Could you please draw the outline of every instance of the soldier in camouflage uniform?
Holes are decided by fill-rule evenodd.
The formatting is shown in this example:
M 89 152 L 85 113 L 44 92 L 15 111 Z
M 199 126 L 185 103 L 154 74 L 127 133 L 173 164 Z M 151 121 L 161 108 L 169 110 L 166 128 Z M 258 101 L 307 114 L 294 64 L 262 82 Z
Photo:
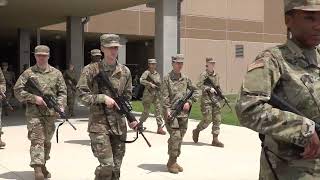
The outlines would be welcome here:
M 44 94 L 53 95 L 56 99 L 63 112 L 66 105 L 67 89 L 61 72 L 48 64 L 48 61 L 50 52 L 49 47 L 43 45 L 35 46 L 35 53 L 36 65 L 29 68 L 20 75 L 14 87 L 14 93 L 16 98 L 21 102 L 27 102 L 26 113 L 28 133 L 28 138 L 31 142 L 30 151 L 31 161 L 30 166 L 34 168 L 35 176 L 35 180 L 42 180 L 45 178 L 50 178 L 51 176 L 45 165 L 50 158 L 51 142 L 55 129 L 55 121 L 58 115 L 55 113 L 54 109 L 49 108 L 41 97 L 34 94 L 30 91 L 26 85 L 29 78 L 35 79 Z
M 223 147 L 225 145 L 218 140 L 218 136 L 220 132 L 221 116 L 221 110 L 220 112 L 221 106 L 218 98 L 215 94 L 215 88 L 204 85 L 204 81 L 207 77 L 208 78 L 218 87 L 220 87 L 218 74 L 214 71 L 214 67 L 216 62 L 213 58 L 209 57 L 210 58 L 206 58 L 206 71 L 202 73 L 201 73 L 197 87 L 202 91 L 201 102 L 201 109 L 203 117 L 203 120 L 197 125 L 196 129 L 193 130 L 193 140 L 196 144 L 198 141 L 199 135 L 200 131 L 201 131 L 208 127 L 211 122 L 212 122 L 212 131 L 213 137 L 212 146 Z
M 161 96 L 160 92 L 161 84 L 161 79 L 160 75 L 156 70 L 156 63 L 157 63 L 155 59 L 149 59 L 148 62 L 148 66 L 149 66 L 148 70 L 145 71 L 140 78 L 140 84 L 144 85 L 145 87 L 143 95 L 142 102 L 144 109 L 144 110 L 141 116 L 140 121 L 145 122 L 149 115 L 149 110 L 152 103 L 154 106 L 155 111 L 155 115 L 158 127 L 157 132 L 159 134 L 165 135 L 166 133 L 162 128 L 163 120 L 162 122 L 161 113 Z
M 260 133 L 263 147 L 260 162 L 260 180 L 272 180 L 276 179 L 285 180 L 313 180 L 320 179 L 320 147 L 319 138 L 315 129 L 315 123 L 320 123 L 319 118 L 320 114 L 319 110 L 320 96 L 320 50 L 318 46 L 320 42 L 320 0 L 284 0 L 285 14 L 285 19 L 286 25 L 291 35 L 285 44 L 274 47 L 264 51 L 248 66 L 248 71 L 244 79 L 241 90 L 239 99 L 236 105 L 236 109 L 238 117 L 242 125 Z M 280 105 L 280 101 L 276 102 L 275 99 L 284 101 L 298 111 L 291 110 L 290 112 L 279 109 Z
M 93 63 L 101 61 L 102 55 L 100 50 L 98 49 L 93 49 L 90 51 L 91 57 L 91 63 Z
M 67 87 L 67 99 L 68 115 L 71 116 L 69 117 L 74 116 L 74 107 L 76 91 L 77 79 L 77 75 L 74 69 L 74 65 L 73 64 L 69 64 L 69 69 L 67 70 L 63 73 L 64 79 L 66 83 Z
M 0 91 L 3 93 L 7 92 L 6 91 L 6 82 L 5 78 L 1 69 L 0 70 Z M 0 148 L 2 148 L 6 146 L 6 143 L 2 141 L 2 138 L 1 137 L 3 133 L 2 128 L 2 117 L 1 115 L 2 109 L 0 106 Z M 0 101 L 2 99 L 1 95 L 0 97 Z
M 105 58 L 101 61 L 87 65 L 82 72 L 77 86 L 79 97 L 83 104 L 90 106 L 90 115 L 89 119 L 88 130 L 91 141 L 91 146 L 94 156 L 99 159 L 100 164 L 95 171 L 95 180 L 118 180 L 120 177 L 120 169 L 125 152 L 125 145 L 124 141 L 126 138 L 127 132 L 126 119 L 120 114 L 117 111 L 118 106 L 112 98 L 109 90 L 105 88 L 99 88 L 99 83 L 96 77 L 100 71 L 106 71 L 107 74 L 114 88 L 118 91 L 119 95 L 122 95 L 129 100 L 131 99 L 132 80 L 130 70 L 125 66 L 117 62 L 119 42 L 120 39 L 118 35 L 112 34 L 105 34 L 100 37 L 101 49 L 105 56 Z M 133 129 L 137 124 L 136 120 L 128 125 Z
M 6 81 L 6 91 L 5 95 L 6 95 L 8 101 L 10 102 L 11 99 L 13 95 L 13 88 L 15 81 L 15 76 L 13 72 L 9 71 L 8 70 L 8 64 L 7 62 L 3 62 L 2 65 L 2 71 Z M 8 107 L 4 107 L 3 111 L 4 111 L 5 116 L 8 116 Z
M 164 77 L 161 89 L 163 98 L 163 112 L 165 119 L 166 127 L 171 137 L 168 140 L 168 151 L 169 159 L 167 165 L 168 171 L 175 174 L 183 171 L 183 168 L 177 163 L 177 159 L 181 152 L 181 145 L 185 134 L 187 130 L 189 112 L 191 108 L 192 103 L 196 101 L 199 94 L 195 85 L 193 85 L 191 81 L 188 77 L 181 73 L 184 57 L 181 53 L 177 55 L 172 57 L 172 62 L 173 70 L 169 74 Z M 188 93 L 189 90 L 195 90 L 193 96 L 184 104 L 183 111 L 172 121 L 176 122 L 169 121 L 171 111 L 175 110 L 174 109 L 174 104 L 175 104 Z

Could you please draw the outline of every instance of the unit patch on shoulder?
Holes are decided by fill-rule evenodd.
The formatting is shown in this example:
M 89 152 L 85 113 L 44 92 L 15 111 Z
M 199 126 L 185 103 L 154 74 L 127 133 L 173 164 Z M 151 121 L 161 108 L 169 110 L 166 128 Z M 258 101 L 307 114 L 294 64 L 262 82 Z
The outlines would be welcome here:
M 248 66 L 248 71 L 247 69 L 248 72 L 258 68 L 263 68 L 265 65 L 265 61 L 263 59 L 260 59 L 256 60 L 253 62 Z

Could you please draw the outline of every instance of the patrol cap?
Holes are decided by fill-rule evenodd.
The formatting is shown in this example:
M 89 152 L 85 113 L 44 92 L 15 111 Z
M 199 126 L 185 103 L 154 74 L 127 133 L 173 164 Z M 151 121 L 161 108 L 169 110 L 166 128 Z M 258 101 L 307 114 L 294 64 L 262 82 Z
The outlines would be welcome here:
M 291 10 L 295 9 L 295 10 L 312 11 L 320 11 L 320 0 L 284 0 L 284 3 L 285 13 Z
M 0 63 L 3 65 L 1 66 L 8 66 L 8 64 L 9 63 L 5 62 Z
M 48 46 L 44 45 L 39 45 L 35 47 L 35 49 L 34 54 L 37 55 L 49 55 L 50 53 L 50 48 Z
M 172 56 L 172 62 L 178 62 L 183 63 L 184 57 L 184 55 L 182 54 L 178 54 L 174 56 Z
M 98 49 L 92 49 L 90 52 L 91 56 L 102 56 L 101 51 Z
M 118 35 L 114 34 L 104 34 L 100 36 L 100 40 L 101 46 L 106 47 L 118 47 L 122 46 L 120 44 L 120 37 Z
M 216 59 L 215 61 L 212 57 L 207 57 L 206 60 L 207 63 L 216 63 Z
M 148 59 L 148 63 L 151 64 L 156 64 L 157 63 L 156 59 Z

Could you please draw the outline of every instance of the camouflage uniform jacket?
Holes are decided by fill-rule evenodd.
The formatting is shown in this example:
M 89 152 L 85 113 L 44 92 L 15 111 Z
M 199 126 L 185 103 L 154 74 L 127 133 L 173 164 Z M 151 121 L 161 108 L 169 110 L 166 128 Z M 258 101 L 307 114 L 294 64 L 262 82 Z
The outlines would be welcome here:
M 144 92 L 143 97 L 148 97 L 152 96 L 152 97 L 156 95 L 156 93 L 160 91 L 161 85 L 161 78 L 159 73 L 155 71 L 156 72 L 152 73 L 148 70 L 147 70 L 141 75 L 140 80 L 140 84 L 144 85 L 145 87 L 145 88 Z M 148 78 L 152 79 L 158 87 L 157 88 L 153 88 L 151 87 L 152 81 L 151 83 L 149 79 L 148 81 Z M 159 93 L 158 96 L 160 96 Z
M 35 103 L 35 96 L 26 86 L 28 79 L 32 77 L 36 80 L 40 88 L 44 94 L 51 95 L 56 98 L 58 103 L 61 108 L 65 108 L 66 104 L 67 93 L 67 89 L 61 72 L 53 67 L 49 65 L 46 70 L 41 70 L 36 64 L 23 72 L 18 79 L 14 87 L 14 93 L 16 98 L 21 102 L 27 102 L 26 112 L 26 116 L 32 117 L 51 116 L 58 116 L 53 109 L 49 109 L 43 106 L 37 106 Z
M 308 143 L 313 132 L 314 123 L 311 119 L 320 124 L 320 113 L 317 104 L 320 104 L 320 70 L 319 66 L 311 65 L 307 62 L 311 62 L 303 55 L 303 50 L 298 47 L 293 41 L 289 40 L 286 44 L 274 47 L 263 52 L 259 55 L 253 63 L 248 66 L 248 71 L 246 75 L 241 88 L 240 97 L 236 105 L 236 109 L 238 117 L 242 125 L 260 133 L 265 135 L 265 139 L 264 144 L 276 154 L 283 159 L 288 160 L 288 164 L 295 164 L 300 167 L 306 167 L 315 168 L 319 167 L 320 163 L 319 159 L 304 160 L 300 158 L 301 149 L 296 147 L 300 146 L 303 148 L 306 143 Z M 272 93 L 276 94 L 305 115 L 305 117 L 287 111 L 283 111 L 273 107 L 268 102 Z M 312 80 L 304 85 L 302 80 L 306 74 Z M 314 49 L 318 63 L 320 63 L 319 49 Z
M 161 93 L 162 91 L 163 105 L 163 110 L 165 111 L 169 109 L 174 111 L 174 107 L 177 102 L 185 96 L 188 92 L 188 90 L 195 90 L 192 97 L 188 100 L 188 104 L 189 102 L 191 106 L 193 102 L 196 102 L 198 97 L 199 97 L 199 93 L 195 85 L 193 85 L 191 81 L 188 77 L 183 74 L 182 73 L 180 78 L 176 78 L 173 71 L 172 71 L 166 76 L 165 76 L 162 84 L 162 88 Z M 188 117 L 188 113 L 182 111 L 178 117 Z
M 126 122 L 124 116 L 120 115 L 116 110 L 112 109 L 105 108 L 106 95 L 112 97 L 108 89 L 104 88 L 99 88 L 99 80 L 96 78 L 101 70 L 106 71 L 113 86 L 118 92 L 118 94 L 123 96 L 130 101 L 132 94 L 132 80 L 130 70 L 125 66 L 120 64 L 116 64 L 115 69 L 110 68 L 110 66 L 105 63 L 105 60 L 90 64 L 85 67 L 82 72 L 79 80 L 77 86 L 77 91 L 79 98 L 83 104 L 90 107 L 90 115 L 88 127 L 88 132 L 100 132 L 107 133 L 111 130 L 113 134 L 117 135 L 121 135 L 126 132 Z
M 1 69 L 0 70 L 0 91 L 4 93 L 5 93 L 6 89 L 6 81 L 3 73 Z
M 220 107 L 219 99 L 216 95 L 209 92 L 207 91 L 210 91 L 211 87 L 204 85 L 204 81 L 207 77 L 208 78 L 213 82 L 215 86 L 220 87 L 219 78 L 218 74 L 214 73 L 216 72 L 210 73 L 208 71 L 204 71 L 204 72 L 200 74 L 200 76 L 199 80 L 197 84 L 197 87 L 201 90 L 202 94 L 201 99 L 201 104 L 203 105 L 207 105 L 216 106 Z
M 77 83 L 77 81 L 76 72 L 74 70 L 72 71 L 68 69 L 69 70 L 66 70 L 63 74 L 67 87 L 67 88 L 73 90 L 71 89 L 76 89 L 71 87 L 75 87 Z
M 7 88 L 13 88 L 15 79 L 14 74 L 13 72 L 7 71 L 3 71 L 3 74 L 5 78 L 6 82 Z

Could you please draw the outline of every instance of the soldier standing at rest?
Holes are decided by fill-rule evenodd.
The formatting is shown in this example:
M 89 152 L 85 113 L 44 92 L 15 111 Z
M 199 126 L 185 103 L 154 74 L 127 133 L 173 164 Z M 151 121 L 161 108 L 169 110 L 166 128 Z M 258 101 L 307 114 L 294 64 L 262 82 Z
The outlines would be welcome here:
M 225 145 L 218 140 L 218 136 L 220 132 L 221 116 L 221 106 L 219 102 L 219 98 L 214 94 L 216 93 L 215 88 L 204 85 L 204 80 L 208 78 L 216 85 L 214 86 L 220 87 L 219 78 L 218 74 L 216 73 L 214 68 L 216 62 L 213 58 L 209 57 L 210 58 L 206 58 L 206 69 L 207 70 L 202 73 L 201 73 L 197 87 L 202 91 L 201 102 L 201 110 L 203 117 L 202 121 L 200 121 L 196 128 L 196 129 L 193 130 L 193 140 L 196 144 L 198 142 L 199 134 L 201 131 L 208 127 L 211 122 L 212 122 L 212 133 L 213 137 L 212 146 L 223 147 Z
M 56 99 L 62 112 L 66 105 L 67 89 L 61 72 L 48 64 L 48 60 L 50 55 L 50 50 L 48 46 L 43 45 L 35 46 L 35 53 L 36 65 L 29 68 L 20 75 L 14 87 L 14 93 L 16 98 L 21 102 L 26 102 L 26 113 L 28 133 L 28 139 L 31 141 L 30 152 L 31 159 L 30 166 L 34 168 L 35 180 L 45 180 L 43 179 L 52 177 L 46 167 L 46 163 L 50 158 L 51 142 L 55 129 L 55 122 L 57 118 L 57 114 L 52 108 L 48 108 L 46 102 L 39 96 L 34 94 L 30 88 L 28 91 L 27 81 L 31 78 L 35 81 L 44 94 L 53 95 Z
M 7 62 L 3 62 L 2 65 L 2 71 L 6 81 L 6 92 L 5 94 L 8 101 L 10 102 L 11 99 L 13 95 L 13 87 L 15 82 L 15 78 L 14 73 L 8 70 L 8 64 Z M 5 117 L 6 116 L 8 116 L 8 111 L 9 111 L 8 107 L 4 107 L 3 109 Z
M 320 179 L 320 155 L 319 128 L 316 128 L 316 122 L 318 127 L 320 122 L 319 100 L 320 94 L 320 50 L 318 45 L 320 44 L 320 0 L 309 1 L 301 0 L 284 0 L 285 23 L 290 34 L 285 44 L 279 45 L 268 49 L 259 54 L 253 62 L 248 67 L 247 72 L 242 85 L 239 99 L 236 105 L 237 114 L 241 124 L 246 127 L 260 133 L 260 138 L 262 142 L 262 150 L 260 160 L 260 169 L 259 180 L 313 180 Z
M 105 71 L 114 88 L 117 90 L 120 95 L 129 100 L 131 99 L 132 81 L 130 70 L 125 66 L 117 62 L 118 50 L 120 46 L 120 36 L 113 34 L 105 34 L 100 37 L 101 49 L 104 54 L 104 60 L 87 65 L 82 72 L 79 80 L 77 86 L 79 97 L 83 104 L 90 107 L 90 114 L 88 126 L 88 130 L 91 141 L 91 146 L 94 156 L 99 160 L 100 164 L 95 171 L 95 180 L 120 180 L 120 170 L 125 151 L 125 142 L 127 134 L 127 129 L 126 120 L 117 110 L 118 106 L 112 97 L 110 91 L 105 88 L 99 88 L 99 81 L 96 77 L 101 71 Z M 129 127 L 133 128 L 137 125 L 136 121 L 129 124 Z
M 163 120 L 162 122 L 161 113 L 161 94 L 160 90 L 161 86 L 161 79 L 160 75 L 156 70 L 156 63 L 157 63 L 155 59 L 149 59 L 148 62 L 148 70 L 145 71 L 140 78 L 140 84 L 144 85 L 145 87 L 143 95 L 142 102 L 144 109 L 144 110 L 141 116 L 140 121 L 145 122 L 149 115 L 149 111 L 151 104 L 153 104 L 155 111 L 155 115 L 158 127 L 157 132 L 157 134 L 165 135 L 166 133 L 162 128 Z
M 169 74 L 165 76 L 162 85 L 163 107 L 163 111 L 165 118 L 166 127 L 171 137 L 168 140 L 168 149 L 169 159 L 167 165 L 168 171 L 175 174 L 183 171 L 183 168 L 177 163 L 177 159 L 181 152 L 181 146 L 183 138 L 187 130 L 189 112 L 191 109 L 192 102 L 196 102 L 198 95 L 199 97 L 196 86 L 194 86 L 189 78 L 183 74 L 181 72 L 183 65 L 184 57 L 181 53 L 177 55 L 172 57 L 172 64 L 173 70 Z M 175 126 L 173 122 L 169 122 L 170 114 L 174 109 L 173 105 L 177 103 L 177 101 L 185 96 L 190 90 L 196 90 L 191 98 L 184 104 L 183 111 L 172 121 L 178 121 L 178 127 Z
M 74 111 L 75 97 L 76 93 L 77 77 L 76 73 L 74 69 L 74 65 L 73 64 L 69 64 L 69 69 L 68 69 L 63 73 L 64 79 L 66 83 L 67 87 L 67 100 L 68 114 L 70 117 L 74 116 Z

